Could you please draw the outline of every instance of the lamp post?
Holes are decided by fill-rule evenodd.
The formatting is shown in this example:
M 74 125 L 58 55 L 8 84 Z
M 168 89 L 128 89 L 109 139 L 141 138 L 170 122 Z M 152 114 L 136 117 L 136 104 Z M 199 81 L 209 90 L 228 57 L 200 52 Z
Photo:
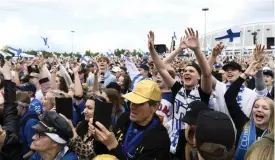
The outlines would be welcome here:
M 72 54 L 74 51 L 74 35 L 75 31 L 71 31 L 72 35 Z
M 208 8 L 202 8 L 202 10 L 205 14 L 205 22 L 204 26 L 205 24 L 204 29 L 204 51 L 206 55 L 207 50 L 206 52 L 207 48 L 206 50 L 206 12 L 210 9 Z

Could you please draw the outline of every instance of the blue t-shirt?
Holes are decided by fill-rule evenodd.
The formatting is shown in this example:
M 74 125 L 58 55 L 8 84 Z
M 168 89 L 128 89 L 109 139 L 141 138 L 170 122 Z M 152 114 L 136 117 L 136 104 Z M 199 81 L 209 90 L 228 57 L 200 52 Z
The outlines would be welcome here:
M 33 140 L 32 139 L 32 138 L 35 134 L 35 130 L 31 127 L 35 125 L 40 121 L 38 121 L 38 117 L 37 119 L 33 118 L 30 118 L 25 124 L 24 132 L 23 134 L 23 130 L 22 127 L 24 126 L 20 126 L 20 141 L 22 142 L 23 146 L 23 153 L 25 154 L 29 152 L 30 150 L 30 146 Z M 31 114 L 35 114 L 37 113 L 31 110 L 28 110 L 20 120 L 20 125 L 26 117 Z
M 78 159 L 77 155 L 73 152 L 69 152 L 65 154 L 61 159 L 62 160 L 78 160 Z M 31 158 L 28 160 L 42 160 L 41 156 L 37 153 L 39 152 L 35 152 Z

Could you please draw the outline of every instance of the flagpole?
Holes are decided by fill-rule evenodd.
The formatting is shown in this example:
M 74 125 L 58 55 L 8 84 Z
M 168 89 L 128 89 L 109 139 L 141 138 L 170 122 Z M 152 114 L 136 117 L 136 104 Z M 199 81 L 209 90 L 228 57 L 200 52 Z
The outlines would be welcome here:
M 72 53 L 74 53 L 74 35 L 75 31 L 71 31 L 72 35 Z
M 206 49 L 207 51 L 206 46 L 206 12 L 210 9 L 208 8 L 202 8 L 202 12 L 203 10 L 205 14 L 205 18 L 204 31 L 204 54 L 206 54 Z

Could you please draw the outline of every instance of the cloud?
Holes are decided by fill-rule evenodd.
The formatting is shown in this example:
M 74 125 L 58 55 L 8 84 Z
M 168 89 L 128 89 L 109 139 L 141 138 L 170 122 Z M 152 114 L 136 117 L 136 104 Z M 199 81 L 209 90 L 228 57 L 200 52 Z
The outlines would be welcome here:
M 147 51 L 147 34 L 149 30 L 153 30 L 156 35 L 156 43 L 165 44 L 169 47 L 174 30 L 178 37 L 184 35 L 184 30 L 188 27 L 193 27 L 199 31 L 200 35 L 204 34 L 204 13 L 201 9 L 204 7 L 209 7 L 207 14 L 207 32 L 242 24 L 264 21 L 274 21 L 274 2 L 270 0 L 203 0 L 184 1 L 180 0 L 133 0 L 129 1 L 123 0 L 112 1 L 108 0 L 30 0 L 11 0 L 0 3 L 0 33 L 4 38 L 0 39 L 0 45 L 11 44 L 26 48 L 43 49 L 41 42 L 40 36 L 47 36 L 49 39 L 50 51 L 63 51 L 70 52 L 72 49 L 72 37 L 71 30 L 75 30 L 74 37 L 74 47 L 76 51 L 84 52 L 87 48 L 93 51 L 105 51 L 109 49 L 122 48 L 130 48 L 128 49 L 140 48 Z

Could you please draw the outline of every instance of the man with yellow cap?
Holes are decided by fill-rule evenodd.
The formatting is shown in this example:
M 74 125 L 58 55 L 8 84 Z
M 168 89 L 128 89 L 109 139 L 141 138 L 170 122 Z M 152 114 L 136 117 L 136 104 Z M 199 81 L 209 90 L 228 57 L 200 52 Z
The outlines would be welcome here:
M 170 142 L 168 134 L 166 129 L 158 117 L 155 113 L 158 109 L 161 98 L 161 91 L 157 83 L 150 80 L 143 80 L 137 83 L 133 91 L 122 96 L 131 102 L 130 113 L 126 112 L 120 116 L 117 123 L 115 128 L 114 133 L 108 131 L 100 122 L 96 122 L 97 129 L 93 124 L 93 119 L 90 120 L 89 125 L 89 133 L 106 146 L 110 152 L 107 154 L 112 154 L 121 160 L 126 159 L 144 159 L 148 160 L 152 159 L 157 160 L 165 160 L 169 159 L 170 146 Z

